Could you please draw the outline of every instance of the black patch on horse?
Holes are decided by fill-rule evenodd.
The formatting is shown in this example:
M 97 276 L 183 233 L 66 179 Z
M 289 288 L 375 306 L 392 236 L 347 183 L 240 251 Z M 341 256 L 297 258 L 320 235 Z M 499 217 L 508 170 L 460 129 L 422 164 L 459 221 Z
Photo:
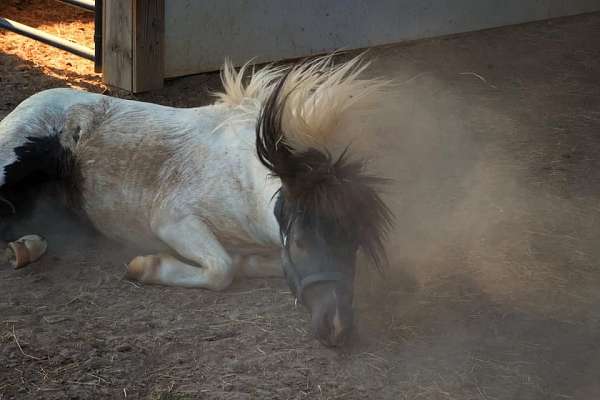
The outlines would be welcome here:
M 75 158 L 72 152 L 62 146 L 58 134 L 40 137 L 28 137 L 26 143 L 14 149 L 17 160 L 4 168 L 5 183 L 0 190 L 0 217 L 5 217 L 16 214 L 20 216 L 26 215 L 35 205 L 35 201 L 42 191 L 47 193 L 48 189 L 65 199 L 69 208 L 79 208 L 81 198 L 79 191 L 81 179 Z
M 32 182 L 41 181 L 57 180 L 68 174 L 71 164 L 72 156 L 70 150 L 66 150 L 61 144 L 58 135 L 51 135 L 40 137 L 27 137 L 27 142 L 21 146 L 15 148 L 14 152 L 18 159 L 15 162 L 5 167 L 5 185 L 9 186 L 21 183 L 25 180 Z

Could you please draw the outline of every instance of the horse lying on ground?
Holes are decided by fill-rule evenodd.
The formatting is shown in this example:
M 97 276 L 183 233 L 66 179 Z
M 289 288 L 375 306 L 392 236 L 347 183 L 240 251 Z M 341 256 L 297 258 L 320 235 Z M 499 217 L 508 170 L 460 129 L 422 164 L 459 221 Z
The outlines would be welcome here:
M 127 278 L 146 283 L 222 290 L 228 287 L 238 272 L 254 277 L 284 275 L 295 297 L 310 310 L 313 334 L 325 345 L 340 345 L 353 329 L 353 291 L 356 259 L 359 249 L 379 268 L 385 263 L 383 242 L 390 227 L 391 214 L 375 189 L 385 181 L 366 173 L 364 161 L 348 150 L 349 141 L 341 138 L 351 119 L 374 105 L 387 83 L 358 78 L 367 65 L 357 58 L 336 66 L 329 55 L 287 67 L 268 67 L 253 73 L 246 84 L 243 78 L 246 66 L 236 72 L 227 62 L 222 73 L 224 89 L 214 104 L 198 108 L 180 109 L 66 89 L 45 90 L 27 99 L 0 123 L 0 206 L 5 214 L 20 213 L 18 195 L 48 181 L 60 182 L 63 195 L 60 200 L 84 215 L 98 231 L 110 237 L 140 245 L 153 253 L 135 258 L 128 264 Z M 3 256 L 19 268 L 38 259 L 46 250 L 45 240 L 34 234 L 10 243 Z

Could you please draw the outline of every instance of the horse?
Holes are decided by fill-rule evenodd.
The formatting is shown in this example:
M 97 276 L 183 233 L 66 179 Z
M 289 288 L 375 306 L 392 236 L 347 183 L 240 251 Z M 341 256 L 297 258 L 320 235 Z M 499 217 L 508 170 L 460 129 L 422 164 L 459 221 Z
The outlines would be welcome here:
M 310 311 L 311 331 L 326 347 L 343 345 L 353 329 L 353 292 L 358 253 L 366 255 L 378 271 L 386 265 L 384 243 L 392 225 L 393 215 L 382 199 L 380 190 L 386 180 L 368 172 L 366 157 L 351 149 L 352 141 L 343 135 L 356 118 L 374 108 L 390 82 L 360 77 L 369 64 L 362 55 L 341 63 L 334 63 L 334 55 L 326 55 L 283 66 L 270 65 L 250 72 L 249 63 L 236 70 L 227 60 L 221 73 L 224 90 L 215 94 L 216 100 L 210 105 L 194 108 L 175 108 L 63 88 L 45 90 L 26 99 L 0 122 L 0 206 L 5 215 L 21 213 L 18 195 L 25 191 L 35 196 L 41 183 L 58 182 L 61 192 L 55 200 L 80 213 L 102 235 L 149 250 L 128 262 L 125 278 L 143 283 L 220 290 L 226 289 L 237 274 L 254 277 L 283 276 L 294 297 Z M 2 255 L 18 269 L 40 258 L 46 250 L 46 240 L 37 234 L 11 241 Z

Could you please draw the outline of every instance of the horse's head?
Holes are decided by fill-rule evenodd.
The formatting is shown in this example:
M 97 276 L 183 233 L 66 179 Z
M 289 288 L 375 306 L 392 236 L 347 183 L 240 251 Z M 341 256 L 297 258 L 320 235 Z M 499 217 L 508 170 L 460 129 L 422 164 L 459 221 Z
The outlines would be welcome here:
M 288 283 L 298 300 L 310 309 L 314 334 L 326 345 L 340 345 L 352 330 L 353 318 L 352 304 L 353 298 L 353 289 L 357 251 L 361 249 L 372 258 L 377 266 L 381 265 L 384 258 L 382 236 L 390 221 L 390 213 L 373 188 L 381 180 L 362 174 L 362 162 L 348 162 L 343 155 L 335 161 L 325 154 L 312 150 L 296 156 L 296 179 L 282 179 L 283 185 L 278 197 L 275 212 L 279 223 L 283 247 L 283 267 Z
M 279 224 L 282 243 L 283 268 L 289 285 L 299 302 L 307 306 L 311 313 L 313 332 L 322 343 L 330 346 L 341 345 L 351 332 L 353 324 L 353 291 L 357 252 L 361 250 L 372 259 L 376 267 L 382 267 L 385 261 L 383 239 L 390 226 L 391 213 L 374 189 L 385 180 L 365 174 L 363 162 L 351 160 L 347 151 L 334 159 L 325 147 L 293 145 L 286 127 L 286 122 L 291 93 L 297 88 L 289 89 L 289 82 L 297 69 L 293 69 L 274 86 L 269 98 L 265 101 L 257 126 L 257 153 L 262 163 L 275 175 L 281 179 L 282 185 L 277 195 L 275 213 Z M 300 66 L 301 73 L 314 74 L 319 72 L 306 70 L 315 64 L 305 64 Z M 294 110 L 298 115 L 304 110 Z

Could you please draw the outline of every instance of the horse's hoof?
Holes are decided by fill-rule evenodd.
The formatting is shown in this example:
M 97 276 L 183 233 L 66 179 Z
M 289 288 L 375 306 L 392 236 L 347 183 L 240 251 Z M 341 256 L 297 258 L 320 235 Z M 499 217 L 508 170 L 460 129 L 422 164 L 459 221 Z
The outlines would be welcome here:
M 149 276 L 153 275 L 160 265 L 161 260 L 159 256 L 153 255 L 146 256 L 138 256 L 133 259 L 127 266 L 126 279 L 130 280 L 143 282 L 147 280 Z
M 26 235 L 15 241 L 9 243 L 8 246 L 7 251 L 8 261 L 16 270 L 36 261 L 47 251 L 47 240 L 38 235 Z

